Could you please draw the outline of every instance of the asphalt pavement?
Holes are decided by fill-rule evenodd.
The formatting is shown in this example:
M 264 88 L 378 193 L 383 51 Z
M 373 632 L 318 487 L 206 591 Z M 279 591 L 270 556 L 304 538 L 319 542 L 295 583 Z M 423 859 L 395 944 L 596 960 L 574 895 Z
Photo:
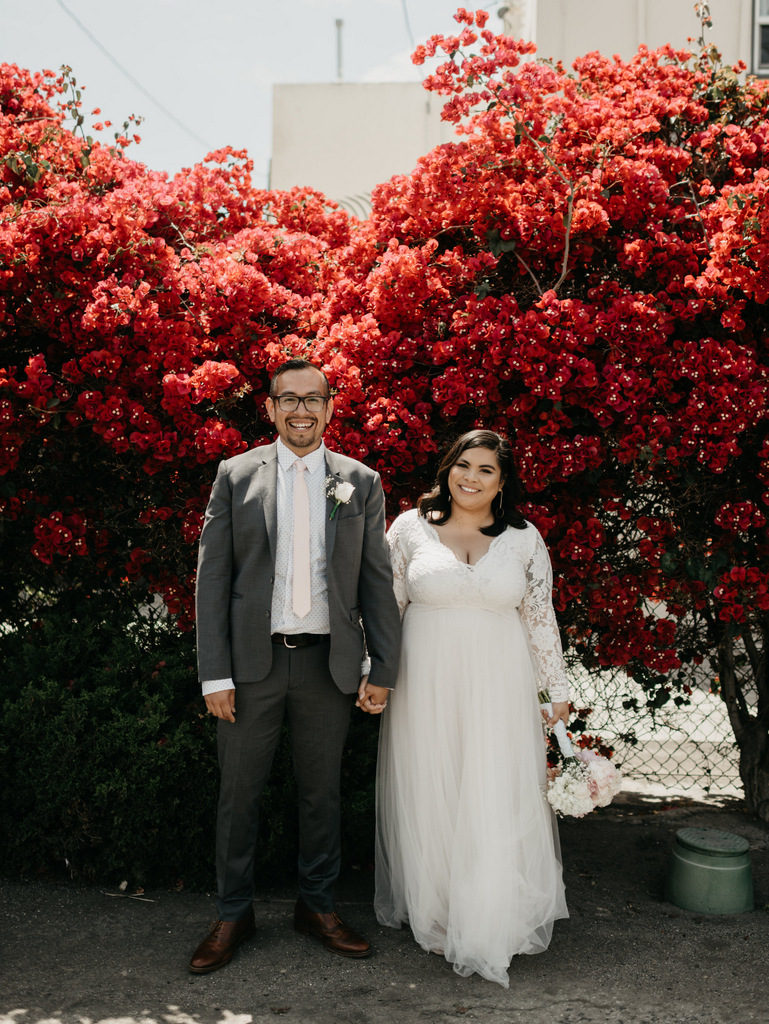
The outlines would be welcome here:
M 260 892 L 255 903 L 257 934 L 224 969 L 203 977 L 189 974 L 186 962 L 214 916 L 210 894 L 155 891 L 135 895 L 73 885 L 0 881 L 0 1024 L 274 1024 L 278 1020 L 311 1024 L 420 1024 L 430 1022 L 479 1022 L 489 1024 L 769 1024 L 769 828 L 747 814 L 740 801 L 664 800 L 623 792 L 611 807 L 560 824 L 570 919 L 556 923 L 552 943 L 547 953 L 514 958 L 508 991 L 477 977 L 459 978 L 443 958 L 421 951 L 408 932 L 378 927 L 371 906 L 373 877 L 361 871 L 341 880 L 337 906 L 345 920 L 371 938 L 376 953 L 367 960 L 351 962 L 292 930 L 293 891 Z M 742 835 L 750 842 L 756 909 L 744 914 L 711 916 L 680 909 L 664 900 L 664 882 L 675 832 L 682 827 L 716 828 Z

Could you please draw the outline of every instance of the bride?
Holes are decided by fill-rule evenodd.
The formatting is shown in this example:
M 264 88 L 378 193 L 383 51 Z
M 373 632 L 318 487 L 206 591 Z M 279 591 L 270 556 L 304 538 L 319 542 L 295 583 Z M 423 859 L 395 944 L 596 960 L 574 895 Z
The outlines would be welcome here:
M 459 975 L 479 974 L 508 988 L 508 968 L 513 955 L 546 950 L 555 920 L 567 917 L 556 823 L 544 794 L 546 761 L 537 691 L 547 688 L 554 705 L 549 724 L 568 719 L 568 692 L 560 640 L 552 605 L 552 571 L 541 534 L 518 512 L 519 486 L 508 441 L 491 431 L 475 430 L 460 437 L 442 459 L 434 489 L 418 501 L 418 508 L 398 516 L 389 532 L 396 594 L 403 617 L 403 641 L 398 681 L 382 724 L 377 772 L 376 913 L 379 923 L 395 927 L 407 922 L 423 949 L 444 955 Z

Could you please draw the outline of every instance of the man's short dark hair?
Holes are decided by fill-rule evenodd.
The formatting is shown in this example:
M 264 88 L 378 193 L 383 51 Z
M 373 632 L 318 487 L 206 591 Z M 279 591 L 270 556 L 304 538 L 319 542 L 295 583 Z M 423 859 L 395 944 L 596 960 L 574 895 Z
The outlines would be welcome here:
M 271 378 L 269 392 L 270 396 L 274 395 L 277 382 L 279 378 L 283 373 L 296 370 L 313 369 L 320 373 L 325 382 L 327 397 L 331 397 L 331 391 L 328 379 L 322 369 L 315 364 L 301 357 L 295 357 L 288 360 L 278 367 Z

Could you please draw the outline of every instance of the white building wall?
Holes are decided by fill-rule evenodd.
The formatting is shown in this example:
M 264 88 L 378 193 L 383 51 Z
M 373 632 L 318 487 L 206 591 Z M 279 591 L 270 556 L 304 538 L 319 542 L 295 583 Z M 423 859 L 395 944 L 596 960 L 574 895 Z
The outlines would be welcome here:
M 454 139 L 453 128 L 440 120 L 443 98 L 428 94 L 419 82 L 407 83 L 359 84 L 346 83 L 278 85 L 273 90 L 273 152 L 269 187 L 283 189 L 298 185 L 315 188 L 336 201 L 345 200 L 370 193 L 373 187 L 396 174 L 406 174 L 413 170 L 419 157 L 441 143 Z
M 626 60 L 632 57 L 642 43 L 652 49 L 668 43 L 679 49 L 689 48 L 688 39 L 698 40 L 701 28 L 694 6 L 694 0 L 536 0 L 536 41 L 538 57 L 561 59 L 568 68 L 576 57 L 597 50 L 607 56 L 617 55 Z M 730 64 L 742 59 L 751 67 L 753 0 L 709 0 L 713 27 L 705 32 L 705 40 L 719 49 L 725 62 Z

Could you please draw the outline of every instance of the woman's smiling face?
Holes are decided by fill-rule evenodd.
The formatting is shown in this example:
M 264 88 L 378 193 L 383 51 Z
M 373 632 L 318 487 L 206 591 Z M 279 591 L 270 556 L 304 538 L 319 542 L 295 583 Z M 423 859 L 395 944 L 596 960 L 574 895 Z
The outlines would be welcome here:
M 450 468 L 447 481 L 453 504 L 459 508 L 471 511 L 491 510 L 491 504 L 502 486 L 502 475 L 496 453 L 486 448 L 479 447 L 467 449 L 461 453 L 454 464 Z

